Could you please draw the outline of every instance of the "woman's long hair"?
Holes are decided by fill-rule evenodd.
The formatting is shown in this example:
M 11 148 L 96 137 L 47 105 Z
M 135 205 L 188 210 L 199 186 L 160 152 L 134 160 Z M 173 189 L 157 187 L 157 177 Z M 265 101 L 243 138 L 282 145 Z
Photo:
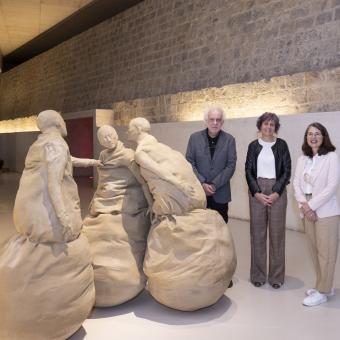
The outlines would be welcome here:
M 316 122 L 309 124 L 305 132 L 304 137 L 304 141 L 302 146 L 302 150 L 304 154 L 305 155 L 312 158 L 314 155 L 312 149 L 308 144 L 307 141 L 307 137 L 308 131 L 310 127 L 314 127 L 320 131 L 323 137 L 323 139 L 322 143 L 319 148 L 318 153 L 318 155 L 326 155 L 328 152 L 335 151 L 335 147 L 332 143 L 329 136 L 327 129 L 320 123 Z

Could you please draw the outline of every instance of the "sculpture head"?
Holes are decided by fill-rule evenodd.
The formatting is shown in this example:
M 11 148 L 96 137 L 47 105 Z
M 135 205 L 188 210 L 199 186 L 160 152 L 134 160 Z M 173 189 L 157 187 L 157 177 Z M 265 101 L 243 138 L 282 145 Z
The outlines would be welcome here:
M 97 136 L 100 144 L 104 147 L 108 149 L 113 149 L 117 146 L 118 136 L 116 130 L 111 126 L 107 125 L 103 125 L 98 129 Z
M 44 133 L 49 131 L 52 130 L 58 130 L 63 137 L 67 136 L 66 124 L 61 115 L 57 112 L 53 110 L 46 110 L 41 112 L 40 112 L 37 118 L 37 125 L 40 131 Z
M 137 117 L 137 118 L 132 119 L 129 124 L 128 133 L 128 139 L 132 141 L 137 141 L 141 135 L 150 133 L 151 127 L 149 121 L 146 119 L 141 117 Z

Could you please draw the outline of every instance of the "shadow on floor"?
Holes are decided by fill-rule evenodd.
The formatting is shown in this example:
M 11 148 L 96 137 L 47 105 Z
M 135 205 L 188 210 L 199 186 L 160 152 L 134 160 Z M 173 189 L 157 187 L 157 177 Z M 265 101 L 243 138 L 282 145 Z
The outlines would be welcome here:
M 295 277 L 289 276 L 285 276 L 285 281 L 283 285 L 282 285 L 280 289 L 275 289 L 271 287 L 268 283 L 262 287 L 265 289 L 277 291 L 284 291 L 297 290 L 302 288 L 303 286 L 304 288 L 304 282 L 300 279 Z
M 79 330 L 66 340 L 83 340 L 86 336 L 87 334 L 84 328 L 82 326 Z
M 232 303 L 230 299 L 224 295 L 222 297 L 217 303 L 212 306 L 192 312 L 184 312 L 172 309 L 162 305 L 155 301 L 147 291 L 144 291 L 136 298 L 126 303 L 119 306 L 108 308 L 95 308 L 90 318 L 91 319 L 107 318 L 130 313 L 134 313 L 138 318 L 147 319 L 152 321 L 169 325 L 183 325 L 204 323 L 213 320 L 223 317 L 228 312 L 228 319 L 234 315 L 236 308 L 236 304 Z
M 320 306 L 328 308 L 336 309 L 340 309 L 340 289 L 338 288 L 336 288 L 335 291 L 335 295 L 329 298 L 328 299 L 327 303 L 325 303 L 321 305 Z

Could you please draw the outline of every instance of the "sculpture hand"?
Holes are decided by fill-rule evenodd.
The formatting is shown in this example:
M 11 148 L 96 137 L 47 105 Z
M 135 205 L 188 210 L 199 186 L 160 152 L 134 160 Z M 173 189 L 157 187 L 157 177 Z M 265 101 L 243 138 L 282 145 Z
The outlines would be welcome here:
M 94 160 L 93 165 L 94 166 L 103 166 L 103 164 L 101 160 Z
M 152 225 L 153 223 L 153 222 L 156 217 L 156 216 L 152 209 L 152 206 L 149 206 L 146 210 L 145 214 L 147 215 L 145 216 L 149 216 L 150 222 Z
M 68 226 L 64 226 L 63 231 L 63 235 L 65 239 L 65 240 L 70 241 L 76 240 L 75 239 L 79 236 L 75 234 L 74 235 L 72 228 Z
M 180 188 L 184 193 L 185 194 L 189 196 L 193 196 L 194 192 L 194 188 L 189 184 L 185 182 L 183 182 L 180 184 Z
M 153 211 L 152 207 L 153 209 L 152 205 L 149 205 L 147 209 L 146 210 L 146 215 L 150 215 L 150 217 L 153 213 Z
M 75 234 L 74 233 L 71 227 L 71 223 L 68 214 L 64 213 L 59 216 L 59 220 L 63 228 L 62 233 L 64 237 L 65 240 L 70 241 L 71 241 L 77 238 L 79 236 Z

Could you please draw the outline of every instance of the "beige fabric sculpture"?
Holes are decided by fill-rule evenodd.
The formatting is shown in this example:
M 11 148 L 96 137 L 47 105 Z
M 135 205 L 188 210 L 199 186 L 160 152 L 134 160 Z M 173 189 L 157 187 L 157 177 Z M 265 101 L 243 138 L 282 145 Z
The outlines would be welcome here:
M 138 165 L 134 162 L 134 151 L 124 147 L 120 141 L 114 128 L 106 125 L 101 127 L 98 131 L 98 137 L 100 144 L 106 148 L 100 155 L 102 166 L 98 166 L 99 179 L 97 188 L 90 206 L 90 214 L 84 221 L 84 231 L 90 243 L 95 277 L 96 297 L 96 306 L 104 307 L 118 305 L 133 298 L 141 292 L 145 286 L 146 279 L 142 269 L 145 252 L 147 234 L 150 227 L 150 218 L 147 212 L 148 204 L 145 196 L 152 203 L 152 199 L 145 182 L 140 174 Z
M 193 311 L 213 304 L 218 301 L 227 289 L 236 267 L 236 257 L 233 241 L 228 228 L 223 219 L 216 211 L 205 209 L 206 201 L 205 194 L 190 165 L 180 153 L 161 143 L 149 134 L 150 128 L 149 122 L 143 118 L 135 118 L 129 123 L 128 138 L 137 142 L 137 148 L 135 154 L 135 160 L 140 165 L 141 173 L 148 185 L 154 200 L 152 211 L 156 215 L 149 234 L 147 249 L 144 264 L 144 271 L 148 279 L 148 288 L 152 296 L 161 303 L 169 307 L 184 311 Z
M 55 340 L 64 340 L 79 329 L 93 307 L 95 297 L 93 272 L 88 241 L 85 237 L 80 235 L 82 224 L 77 187 L 72 176 L 72 164 L 68 147 L 63 138 L 67 134 L 65 123 L 57 112 L 50 110 L 41 112 L 38 116 L 37 123 L 41 133 L 29 149 L 14 206 L 14 224 L 19 234 L 13 237 L 1 251 L 0 258 L 0 340 Z

